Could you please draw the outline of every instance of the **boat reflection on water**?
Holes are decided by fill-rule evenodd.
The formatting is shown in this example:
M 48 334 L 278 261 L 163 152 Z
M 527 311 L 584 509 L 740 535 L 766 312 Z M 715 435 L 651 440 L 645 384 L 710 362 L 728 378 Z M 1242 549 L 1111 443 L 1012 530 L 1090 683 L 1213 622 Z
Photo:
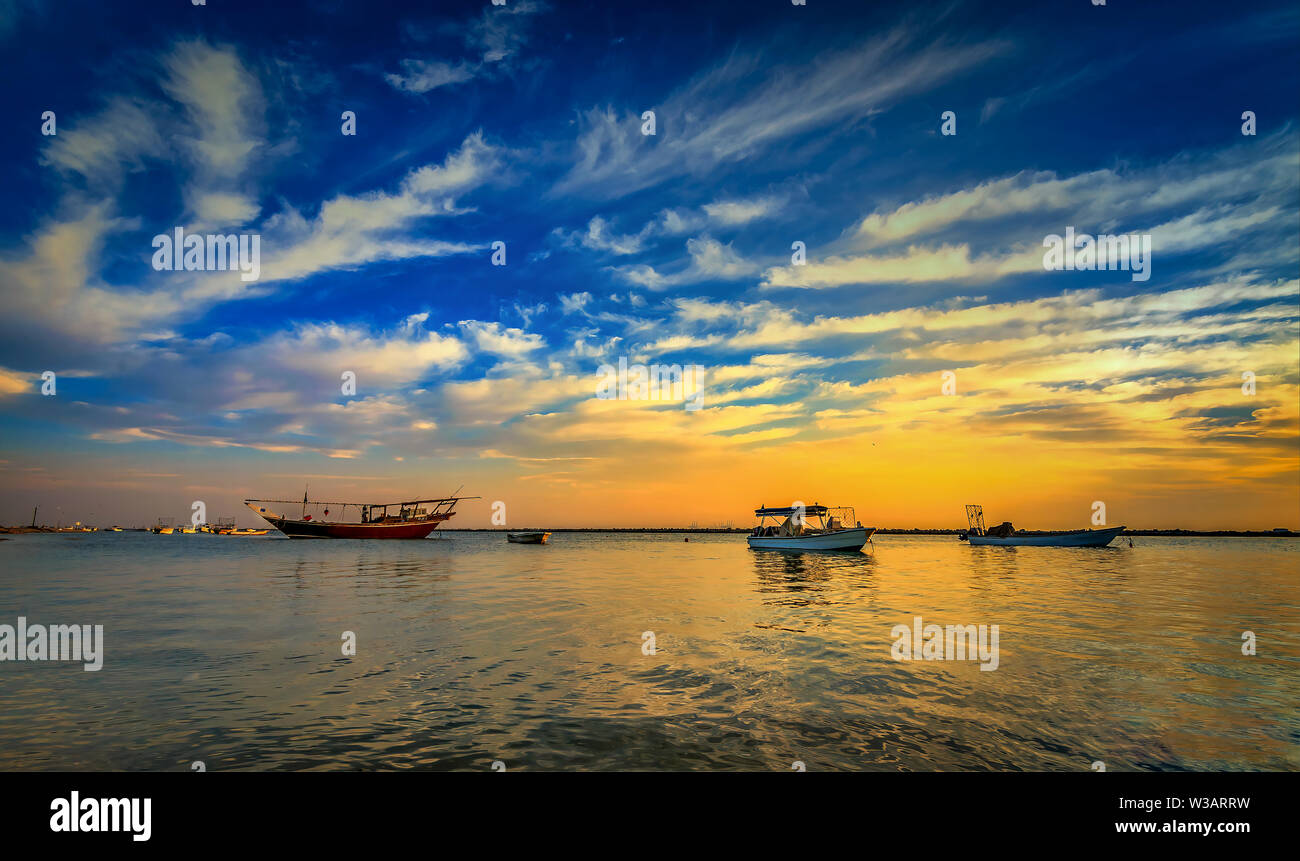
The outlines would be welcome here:
M 802 552 L 786 551 L 780 552 L 750 554 L 758 584 L 757 592 L 784 595 L 785 600 L 764 602 L 801 605 L 817 602 L 817 593 L 827 591 L 833 580 L 838 588 L 846 586 L 870 587 L 876 566 L 875 556 L 859 553 Z

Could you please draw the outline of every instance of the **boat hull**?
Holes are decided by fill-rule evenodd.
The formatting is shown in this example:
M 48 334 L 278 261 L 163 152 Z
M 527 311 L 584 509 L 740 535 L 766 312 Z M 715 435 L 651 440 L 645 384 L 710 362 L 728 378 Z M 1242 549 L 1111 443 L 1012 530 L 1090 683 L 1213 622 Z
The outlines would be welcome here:
M 551 534 L 548 532 L 530 532 L 526 533 L 507 533 L 507 539 L 510 543 L 533 544 L 546 544 Z
M 432 517 L 427 520 L 392 523 L 351 523 L 293 520 L 278 518 L 266 518 L 271 525 L 290 538 L 386 539 L 423 539 L 436 530 L 441 523 L 448 519 L 450 515 Z
M 749 536 L 747 540 L 750 547 L 754 549 L 797 550 L 827 550 L 860 551 L 874 532 L 874 528 L 857 527 L 831 533 L 797 536 Z
M 967 540 L 972 545 L 1005 546 L 1095 547 L 1103 547 L 1109 545 L 1114 538 L 1124 531 L 1125 526 L 1095 530 L 1080 530 L 1039 535 L 1013 535 L 1005 538 L 986 536 L 968 536 Z

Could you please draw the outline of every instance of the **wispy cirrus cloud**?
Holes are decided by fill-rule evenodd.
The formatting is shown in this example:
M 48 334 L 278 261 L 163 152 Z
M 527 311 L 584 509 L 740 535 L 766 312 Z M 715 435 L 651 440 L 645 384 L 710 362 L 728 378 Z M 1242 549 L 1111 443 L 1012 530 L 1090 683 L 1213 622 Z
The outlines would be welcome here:
M 731 245 L 707 236 L 687 239 L 686 248 L 690 263 L 676 272 L 666 274 L 647 264 L 610 267 L 614 272 L 626 281 L 651 290 L 663 290 L 680 285 L 712 280 L 729 281 L 740 279 L 757 273 L 761 267 L 757 263 L 744 259 Z
M 313 219 L 287 207 L 266 220 L 264 228 L 268 250 L 261 281 L 298 280 L 319 272 L 385 260 L 397 260 L 465 254 L 485 248 L 486 244 L 435 239 L 414 229 L 423 219 L 461 215 L 457 197 L 495 180 L 501 168 L 502 152 L 476 131 L 440 164 L 424 165 L 409 171 L 394 192 L 375 190 L 362 195 L 340 195 L 323 202 Z M 240 290 L 232 277 L 219 290 Z
M 172 142 L 186 153 L 192 171 L 184 195 L 197 225 L 229 229 L 252 221 L 261 211 L 248 173 L 266 147 L 266 105 L 260 81 L 243 64 L 234 48 L 214 46 L 204 41 L 187 41 L 178 43 L 162 61 L 166 74 L 161 87 L 183 110 L 188 130 Z
M 386 73 L 385 80 L 396 89 L 414 94 L 424 94 L 439 88 L 463 83 L 504 68 L 526 43 L 530 17 L 546 10 L 545 4 L 524 0 L 502 5 L 492 4 L 463 31 L 463 48 L 470 56 L 456 60 L 422 57 L 409 57 L 400 60 L 401 73 Z
M 267 294 L 274 282 L 302 280 L 314 274 L 384 261 L 464 255 L 483 249 L 484 243 L 436 238 L 420 227 L 429 220 L 465 214 L 457 199 L 499 178 L 505 154 L 475 131 L 441 162 L 413 166 L 392 191 L 379 188 L 360 194 L 339 194 L 322 201 L 314 214 L 302 212 L 282 199 L 280 209 L 260 220 L 257 161 L 274 145 L 264 137 L 266 102 L 261 85 L 233 48 L 186 40 L 162 54 L 163 90 L 175 100 L 165 105 L 117 95 L 84 125 L 64 117 L 64 131 L 49 140 L 43 162 L 86 179 L 89 190 L 69 189 L 60 211 L 1 259 L 0 286 L 12 311 L 0 325 L 13 352 L 34 360 L 57 350 L 67 361 L 108 345 L 139 354 L 132 341 L 163 325 L 198 316 L 217 303 Z M 149 266 L 148 233 L 171 231 L 178 222 L 190 232 L 254 227 L 261 236 L 263 256 L 260 281 L 244 282 L 237 271 L 156 273 Z M 164 222 L 146 226 L 140 216 L 119 214 L 120 200 L 93 197 L 94 189 L 118 189 L 126 173 L 141 169 L 150 161 L 171 165 L 184 207 Z M 135 278 L 117 284 L 104 277 L 110 244 L 143 228 L 147 231 L 136 252 Z
M 592 216 L 584 230 L 571 232 L 557 227 L 552 233 L 564 246 L 623 256 L 639 254 L 649 249 L 657 240 L 709 229 L 735 229 L 779 214 L 788 199 L 785 195 L 770 194 L 738 199 L 722 199 L 694 207 L 678 207 L 662 210 L 634 233 L 619 233 L 603 215 Z
M 69 128 L 66 124 L 60 133 L 50 138 L 42 155 L 42 163 L 66 172 L 79 174 L 91 184 L 113 187 L 118 186 L 126 172 L 143 169 L 147 160 L 162 158 L 167 154 L 167 146 L 149 102 L 119 95 L 113 96 L 100 112 Z
M 852 123 L 887 108 L 906 97 L 915 96 L 968 69 L 998 56 L 1007 46 L 991 41 L 970 45 L 941 44 L 917 45 L 913 36 L 901 28 L 854 48 L 826 55 L 811 67 L 773 66 L 762 52 L 738 53 L 674 91 L 655 109 L 657 132 L 653 137 L 641 133 L 641 111 L 620 111 L 611 107 L 593 108 L 583 114 L 572 167 L 551 191 L 551 195 L 572 194 L 615 199 L 678 177 L 703 174 L 719 166 L 738 163 L 798 135 L 828 126 Z
M 1183 154 L 1172 161 L 1124 170 L 1110 168 L 1061 177 L 1049 172 L 1018 173 L 868 215 L 805 265 L 778 266 L 765 271 L 762 288 L 830 288 L 848 285 L 956 281 L 992 282 L 1005 277 L 1042 271 L 1042 236 L 1062 233 L 1068 224 L 1085 233 L 1150 233 L 1153 253 L 1165 265 L 1172 255 L 1211 250 L 1232 252 L 1262 241 L 1253 258 L 1242 256 L 1236 264 L 1274 266 L 1289 259 L 1289 252 L 1278 243 L 1298 211 L 1290 190 L 1300 167 L 1296 133 L 1287 131 L 1256 143 L 1238 145 L 1226 151 Z M 983 251 L 972 250 L 972 236 L 978 236 Z

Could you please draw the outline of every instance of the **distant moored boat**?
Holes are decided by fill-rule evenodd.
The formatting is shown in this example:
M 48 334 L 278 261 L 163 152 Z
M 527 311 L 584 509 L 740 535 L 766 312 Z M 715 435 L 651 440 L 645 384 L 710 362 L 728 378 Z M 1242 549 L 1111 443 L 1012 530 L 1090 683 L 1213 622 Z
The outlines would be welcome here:
M 533 544 L 546 544 L 551 534 L 550 532 L 530 531 L 532 532 L 513 532 L 507 533 L 507 539 L 510 543 Z
M 966 505 L 969 531 L 959 534 L 959 540 L 966 540 L 972 545 L 1009 546 L 1097 547 L 1105 547 L 1127 527 L 1121 526 L 1094 530 L 1090 529 L 1028 533 L 1017 533 L 1009 521 L 991 528 L 985 528 L 982 505 Z

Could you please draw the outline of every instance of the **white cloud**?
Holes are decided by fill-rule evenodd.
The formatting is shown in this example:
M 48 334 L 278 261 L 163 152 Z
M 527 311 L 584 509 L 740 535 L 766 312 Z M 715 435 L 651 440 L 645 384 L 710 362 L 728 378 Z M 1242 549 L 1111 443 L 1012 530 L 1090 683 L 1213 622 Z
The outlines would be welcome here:
M 697 280 L 705 278 L 714 278 L 724 280 L 733 280 L 754 273 L 758 267 L 740 257 L 729 244 L 724 244 L 707 236 L 688 240 L 687 246 L 692 262 L 692 276 Z
M 594 216 L 589 222 L 584 232 L 567 232 L 557 227 L 555 233 L 566 245 L 621 255 L 635 254 L 644 250 L 649 231 L 649 225 L 637 234 L 618 234 L 612 231 L 607 221 L 602 216 Z
M 730 244 L 725 244 L 707 236 L 687 240 L 686 247 L 690 261 L 686 267 L 675 273 L 665 274 L 648 265 L 640 264 L 610 268 L 627 281 L 652 290 L 663 290 L 676 286 L 710 280 L 735 280 L 757 273 L 760 266 L 741 257 Z
M 498 322 L 473 321 L 461 321 L 458 325 L 479 352 L 489 353 L 509 358 L 519 358 L 546 346 L 546 342 L 540 334 L 526 332 L 518 328 L 505 328 Z
M 546 8 L 540 3 L 523 0 L 499 6 L 490 4 L 479 17 L 465 27 L 463 39 L 464 48 L 474 54 L 474 58 L 451 61 L 423 58 L 405 58 L 400 61 L 402 74 L 388 73 L 384 79 L 396 89 L 421 95 L 441 87 L 462 83 L 506 65 L 519 51 L 527 41 L 527 30 L 530 17 Z
M 255 219 L 261 210 L 258 204 L 250 198 L 240 194 L 225 192 L 201 193 L 194 201 L 194 214 L 199 223 L 213 225 L 222 225 L 229 227 L 241 226 Z
M 1051 172 L 1023 172 L 952 192 L 904 204 L 890 211 L 872 213 L 857 224 L 856 233 L 869 247 L 908 241 L 937 233 L 959 222 L 984 222 L 1019 215 L 1069 213 L 1077 229 L 1101 232 L 1095 225 L 1212 199 L 1230 200 L 1245 196 L 1250 188 L 1278 194 L 1293 186 L 1300 161 L 1296 155 L 1294 134 L 1216 153 L 1182 157 L 1149 168 L 1132 170 L 1103 169 L 1061 178 Z
M 583 312 L 591 302 L 593 298 L 591 294 L 585 291 L 572 294 L 560 294 L 558 297 L 561 304 L 562 313 L 566 315 Z
M 1022 250 L 1006 255 L 990 255 L 972 258 L 968 244 L 944 245 L 934 248 L 909 247 L 905 253 L 893 254 L 833 256 L 798 266 L 775 267 L 767 271 L 760 286 L 764 288 L 783 287 L 824 288 L 850 284 L 916 283 L 955 280 L 993 280 L 1009 274 L 1043 271 L 1041 249 Z
M 137 330 L 168 320 L 183 304 L 175 290 L 155 291 L 115 288 L 106 284 L 98 277 L 105 240 L 111 233 L 135 227 L 137 222 L 110 216 L 107 202 L 87 205 L 66 214 L 64 220 L 48 222 L 27 239 L 26 247 L 9 256 L 0 257 L 0 294 L 5 297 L 6 313 L 0 316 L 0 331 L 11 345 L 30 341 L 65 354 L 127 339 Z
M 77 172 L 93 182 L 116 183 L 125 171 L 142 169 L 145 159 L 163 157 L 168 151 L 150 106 L 144 102 L 119 96 L 111 99 L 100 113 L 84 119 L 63 115 L 59 117 L 58 134 L 47 139 L 42 162 L 62 170 Z
M 655 237 L 679 235 L 706 228 L 712 224 L 722 228 L 735 227 L 776 214 L 785 199 L 773 196 L 736 200 L 724 200 L 706 204 L 698 209 L 670 209 L 661 211 L 657 216 L 646 223 L 636 233 L 626 234 L 617 233 L 603 216 L 598 215 L 591 218 L 584 231 L 566 231 L 558 227 L 552 232 L 564 245 L 623 256 L 637 254 L 646 250 Z
M 437 88 L 470 80 L 474 77 L 476 67 L 463 62 L 454 65 L 443 61 L 406 58 L 400 61 L 404 74 L 386 74 L 385 78 L 394 88 L 418 94 L 425 93 Z
M 465 139 L 460 148 L 439 165 L 427 165 L 409 172 L 396 193 L 375 191 L 361 196 L 341 195 L 324 202 L 316 218 L 308 220 L 295 210 L 284 210 L 266 221 L 262 282 L 298 278 L 329 269 L 354 266 L 379 260 L 391 260 L 470 253 L 485 247 L 483 243 L 455 242 L 423 238 L 403 238 L 395 233 L 410 228 L 417 218 L 457 214 L 456 196 L 491 181 L 500 169 L 500 152 L 476 132 Z
M 702 207 L 710 218 L 721 224 L 730 226 L 744 224 L 763 218 L 769 217 L 776 213 L 782 201 L 774 197 L 759 197 L 743 200 L 719 201 Z
M 403 329 L 392 332 L 376 332 L 362 326 L 331 323 L 304 324 L 237 351 L 241 367 L 275 369 L 280 373 L 329 384 L 327 391 L 338 393 L 342 371 L 353 371 L 357 376 L 358 391 L 380 391 L 414 382 L 431 373 L 449 373 L 470 356 L 466 345 L 458 338 L 433 332 L 426 333 Z M 290 380 L 281 380 L 274 384 L 283 388 Z M 299 390 L 311 390 L 300 383 Z
M 641 109 L 622 113 L 610 108 L 593 108 L 580 117 L 581 129 L 571 170 L 551 192 L 616 198 L 683 175 L 703 175 L 725 164 L 743 161 L 777 142 L 817 128 L 860 119 L 907 96 L 917 94 L 999 53 L 1003 46 L 992 43 L 964 46 L 933 44 L 916 50 L 901 30 L 853 49 L 825 55 L 814 65 L 773 67 L 762 54 L 733 54 L 725 62 L 685 85 L 654 108 L 657 118 L 657 135 L 641 135 Z
M 220 220 L 222 216 L 233 215 L 238 225 L 253 220 L 259 208 L 249 189 L 248 172 L 266 148 L 265 100 L 259 80 L 242 63 L 234 48 L 219 48 L 200 41 L 179 42 L 162 62 L 166 74 L 161 88 L 183 108 L 187 126 L 173 138 L 188 156 L 194 172 L 185 191 L 187 203 L 201 226 L 230 227 L 231 223 Z
M 1288 211 L 1294 212 L 1295 177 L 1300 166 L 1292 133 L 1214 153 L 1185 154 L 1164 163 L 1138 169 L 1103 169 L 1061 178 L 1051 172 L 1023 172 L 865 216 L 843 239 L 830 245 L 819 260 L 810 257 L 806 265 L 774 267 L 766 272 L 761 286 L 820 288 L 852 284 L 911 283 L 949 281 L 994 281 L 1008 275 L 1042 271 L 1042 236 L 1063 233 L 1068 225 L 1080 233 L 1150 233 L 1156 267 L 1162 256 L 1215 248 L 1233 251 L 1257 236 L 1281 235 Z M 964 238 L 981 229 L 983 253 L 973 255 L 969 241 L 916 244 L 916 240 L 954 234 L 959 228 Z M 1239 269 L 1285 262 L 1285 254 L 1265 251 L 1233 258 Z M 907 242 L 906 249 L 880 251 Z M 1222 201 L 1206 207 L 1206 199 Z

